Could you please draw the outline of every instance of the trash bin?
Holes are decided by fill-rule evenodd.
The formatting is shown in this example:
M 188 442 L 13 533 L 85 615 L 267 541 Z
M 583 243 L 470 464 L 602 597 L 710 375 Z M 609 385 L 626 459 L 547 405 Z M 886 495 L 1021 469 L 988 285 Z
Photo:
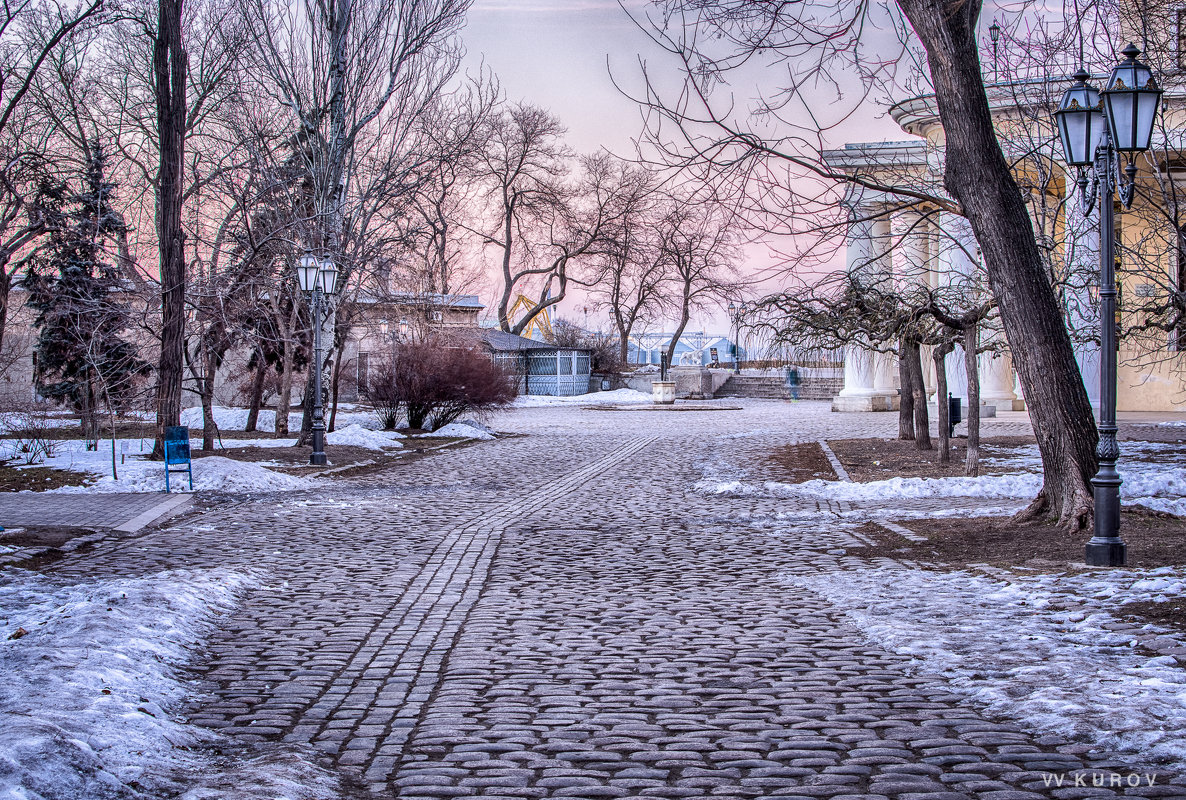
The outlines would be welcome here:
M 949 406 L 949 436 L 953 434 L 955 426 L 962 421 L 962 398 L 958 397 L 954 397 L 949 394 L 948 402 Z
M 189 430 L 187 426 L 170 426 L 165 428 L 163 440 L 164 447 L 166 494 L 171 491 L 170 474 L 175 473 L 184 473 L 188 476 L 191 492 L 193 488 L 192 466 L 189 442 Z

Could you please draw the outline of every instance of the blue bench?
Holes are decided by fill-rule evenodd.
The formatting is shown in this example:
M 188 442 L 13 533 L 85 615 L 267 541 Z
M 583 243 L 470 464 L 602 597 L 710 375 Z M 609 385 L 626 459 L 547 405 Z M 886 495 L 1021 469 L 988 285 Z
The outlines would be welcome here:
M 189 481 L 189 489 L 193 490 L 192 468 L 189 441 L 189 430 L 187 426 L 171 426 L 165 428 L 164 442 L 166 493 L 171 492 L 170 479 L 170 473 L 187 473 Z

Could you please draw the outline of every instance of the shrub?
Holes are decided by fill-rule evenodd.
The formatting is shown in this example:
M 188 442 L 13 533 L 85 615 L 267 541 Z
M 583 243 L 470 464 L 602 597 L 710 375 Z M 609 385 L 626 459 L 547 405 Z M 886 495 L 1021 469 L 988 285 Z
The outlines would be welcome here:
M 393 427 L 402 410 L 410 428 L 435 430 L 470 412 L 480 412 L 506 405 L 515 397 L 514 384 L 505 372 L 495 364 L 482 348 L 471 341 L 438 334 L 421 341 L 396 345 L 389 358 L 375 368 L 368 380 L 366 396 L 374 404 L 383 425 Z
M 591 372 L 598 374 L 620 374 L 623 370 L 620 352 L 619 339 L 611 335 L 599 332 L 585 330 L 574 324 L 563 320 L 558 320 L 553 326 L 551 342 L 559 347 L 589 350 L 591 357 Z
M 10 411 L 4 415 L 3 426 L 10 434 L 11 449 L 10 458 L 25 465 L 35 465 L 55 456 L 61 443 L 57 438 L 56 420 L 52 416 L 52 407 L 44 403 L 29 402 L 31 403 L 12 404 L 8 407 L 17 406 L 16 410 Z

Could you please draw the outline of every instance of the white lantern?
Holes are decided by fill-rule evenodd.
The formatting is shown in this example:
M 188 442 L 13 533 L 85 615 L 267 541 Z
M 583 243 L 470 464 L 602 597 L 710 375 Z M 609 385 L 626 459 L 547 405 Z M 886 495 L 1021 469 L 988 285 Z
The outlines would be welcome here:
M 1119 151 L 1129 153 L 1143 152 L 1149 148 L 1155 120 L 1162 92 L 1156 82 L 1151 68 L 1135 59 L 1142 52 L 1131 43 L 1122 52 L 1126 59 L 1115 67 L 1102 93 L 1104 108 L 1107 116 L 1114 147 Z
M 1064 153 L 1065 162 L 1070 166 L 1089 166 L 1093 161 L 1104 136 L 1104 119 L 1099 92 L 1085 81 L 1091 76 L 1081 68 L 1074 76 L 1076 83 L 1066 90 L 1057 110 L 1054 112 Z
M 307 252 L 298 259 L 297 272 L 300 289 L 305 292 L 312 292 L 317 284 L 320 267 L 320 260 L 310 252 Z
M 320 272 L 319 276 L 322 290 L 327 296 L 335 294 L 339 271 L 331 259 L 327 257 L 321 260 L 320 265 Z

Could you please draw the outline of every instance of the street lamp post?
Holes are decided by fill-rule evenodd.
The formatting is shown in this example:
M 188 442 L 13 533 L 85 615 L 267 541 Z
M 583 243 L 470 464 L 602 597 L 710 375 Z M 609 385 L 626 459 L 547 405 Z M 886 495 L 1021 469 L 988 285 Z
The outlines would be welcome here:
M 739 335 L 740 313 L 738 307 L 731 300 L 727 309 L 733 325 L 733 341 L 732 346 L 734 374 L 740 375 L 740 364 L 739 360 L 740 354 L 738 338 L 739 340 Z
M 1148 150 L 1161 93 L 1150 68 L 1135 59 L 1141 51 L 1130 43 L 1122 52 L 1126 59 L 1114 68 L 1102 93 L 1086 82 L 1091 76 L 1082 68 L 1074 75 L 1075 83 L 1067 89 L 1055 115 L 1067 165 L 1078 168 L 1078 184 L 1087 214 L 1097 193 L 1099 205 L 1100 273 L 1099 289 L 1101 353 L 1098 470 L 1092 481 L 1095 507 L 1093 536 L 1084 549 L 1088 566 L 1123 566 L 1126 562 L 1126 547 L 1119 532 L 1120 514 L 1119 489 L 1122 482 L 1116 467 L 1119 454 L 1116 419 L 1117 356 L 1113 194 L 1128 208 L 1135 197 L 1136 154 Z M 1121 176 L 1121 159 L 1126 162 Z M 1093 167 L 1089 181 L 1087 167 Z
M 314 465 L 325 465 L 327 461 L 325 450 L 325 430 L 322 394 L 322 368 L 323 356 L 322 339 L 323 307 L 326 297 L 334 296 L 337 286 L 338 270 L 330 258 L 319 258 L 308 251 L 298 261 L 297 272 L 300 289 L 310 296 L 314 346 L 314 384 L 313 388 L 314 404 L 312 430 L 312 441 L 313 451 L 309 462 Z

